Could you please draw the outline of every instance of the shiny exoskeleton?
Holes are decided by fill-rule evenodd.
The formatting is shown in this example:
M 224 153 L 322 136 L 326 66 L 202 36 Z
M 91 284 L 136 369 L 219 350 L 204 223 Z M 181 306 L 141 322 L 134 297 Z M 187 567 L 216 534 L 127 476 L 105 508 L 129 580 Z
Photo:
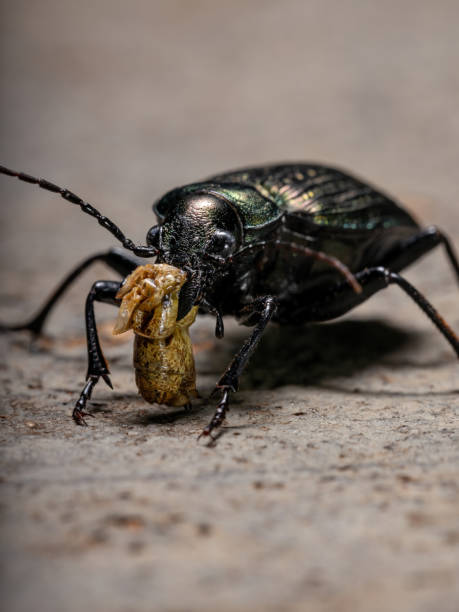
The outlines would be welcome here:
M 294 163 L 248 168 L 213 176 L 206 180 L 172 190 L 153 205 L 160 222 L 147 232 L 147 246 L 137 246 L 113 223 L 76 195 L 49 182 L 3 168 L 1 172 L 57 193 L 95 218 L 129 250 L 139 257 L 156 257 L 156 262 L 169 264 L 186 272 L 187 280 L 180 291 L 177 320 L 182 320 L 196 304 L 201 311 L 216 315 L 216 336 L 223 337 L 222 315 L 236 316 L 242 323 L 255 327 L 218 382 L 216 388 L 221 395 L 215 415 L 203 432 L 206 436 L 224 421 L 230 394 L 237 390 L 240 376 L 269 321 L 292 324 L 326 321 L 342 315 L 390 284 L 396 284 L 413 299 L 436 326 L 459 357 L 459 339 L 435 309 L 399 272 L 439 244 L 443 245 L 459 280 L 458 259 L 447 237 L 435 227 L 421 228 L 411 216 L 391 198 L 368 184 L 338 169 L 311 163 Z M 88 365 L 87 382 L 72 414 L 77 423 L 83 424 L 86 404 L 100 376 L 111 386 L 106 364 L 100 348 L 94 317 L 94 300 L 117 304 L 120 282 L 100 281 L 93 285 L 86 302 L 86 320 L 88 344 Z M 10 329 L 28 329 L 38 335 L 52 306 L 73 280 L 94 261 L 103 261 L 124 276 L 140 265 L 138 260 L 116 249 L 88 258 L 67 277 L 32 321 Z

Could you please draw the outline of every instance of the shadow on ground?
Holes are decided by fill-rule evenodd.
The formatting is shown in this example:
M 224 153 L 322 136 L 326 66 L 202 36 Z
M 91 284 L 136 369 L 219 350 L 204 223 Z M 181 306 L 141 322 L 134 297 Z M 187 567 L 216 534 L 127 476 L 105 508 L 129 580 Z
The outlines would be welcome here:
M 241 388 L 245 390 L 274 389 L 289 385 L 302 386 L 317 385 L 325 380 L 330 381 L 338 377 L 351 376 L 373 365 L 377 365 L 385 358 L 399 354 L 400 350 L 410 344 L 416 345 L 416 336 L 379 320 L 342 321 L 324 325 L 296 327 L 269 326 L 241 379 Z M 215 379 L 230 361 L 249 332 L 249 328 L 236 328 L 231 331 L 223 341 L 218 352 L 209 351 L 204 359 L 212 359 L 212 370 L 216 372 Z M 203 410 L 204 406 L 213 407 L 214 402 L 205 399 L 201 402 L 195 402 L 191 411 L 180 409 L 171 409 L 161 413 L 147 411 L 129 418 L 137 424 L 169 424 Z M 231 400 L 233 406 L 238 403 L 237 396 Z M 204 391 L 204 398 L 209 394 Z
M 325 379 L 342 376 L 350 376 L 368 367 L 379 363 L 384 357 L 396 352 L 410 343 L 416 343 L 413 335 L 379 320 L 344 321 L 330 324 L 305 327 L 272 327 L 265 334 L 243 377 L 243 389 L 272 389 L 287 385 L 316 385 Z

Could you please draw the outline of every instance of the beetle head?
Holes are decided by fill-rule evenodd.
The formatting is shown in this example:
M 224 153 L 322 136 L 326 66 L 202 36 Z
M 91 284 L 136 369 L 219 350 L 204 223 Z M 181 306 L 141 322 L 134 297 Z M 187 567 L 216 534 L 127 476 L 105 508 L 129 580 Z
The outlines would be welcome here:
M 147 243 L 158 248 L 160 254 L 157 261 L 172 265 L 187 272 L 190 276 L 180 292 L 178 319 L 182 318 L 198 300 L 200 294 L 204 292 L 208 283 L 213 282 L 222 269 L 222 263 L 238 249 L 242 240 L 242 228 L 239 216 L 231 203 L 220 194 L 210 191 L 197 191 L 186 193 L 179 189 L 167 194 L 153 207 L 160 220 L 160 225 L 152 227 L 147 234 Z

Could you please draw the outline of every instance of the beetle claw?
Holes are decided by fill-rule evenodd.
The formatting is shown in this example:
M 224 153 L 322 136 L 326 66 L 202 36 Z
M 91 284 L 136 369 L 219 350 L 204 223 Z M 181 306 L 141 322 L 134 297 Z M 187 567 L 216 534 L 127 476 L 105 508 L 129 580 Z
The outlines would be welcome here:
M 92 414 L 86 411 L 82 410 L 76 407 L 73 411 L 72 416 L 76 424 L 80 426 L 88 426 L 86 421 L 84 417 L 90 417 L 95 418 L 95 415 Z

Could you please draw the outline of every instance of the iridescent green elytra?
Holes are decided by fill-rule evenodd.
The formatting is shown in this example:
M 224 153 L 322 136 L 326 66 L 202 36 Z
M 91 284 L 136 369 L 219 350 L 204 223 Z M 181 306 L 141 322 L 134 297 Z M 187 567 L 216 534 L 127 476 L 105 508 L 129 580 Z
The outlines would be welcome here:
M 240 212 L 245 230 L 256 230 L 275 222 L 286 213 L 296 215 L 314 225 L 350 230 L 371 230 L 401 226 L 418 227 L 412 217 L 391 199 L 369 185 L 337 169 L 315 164 L 287 164 L 281 165 L 252 168 L 212 176 L 205 182 L 196 183 L 171 191 L 155 204 L 155 211 L 160 218 L 167 214 L 169 204 L 174 201 L 178 193 L 212 192 L 225 198 Z

